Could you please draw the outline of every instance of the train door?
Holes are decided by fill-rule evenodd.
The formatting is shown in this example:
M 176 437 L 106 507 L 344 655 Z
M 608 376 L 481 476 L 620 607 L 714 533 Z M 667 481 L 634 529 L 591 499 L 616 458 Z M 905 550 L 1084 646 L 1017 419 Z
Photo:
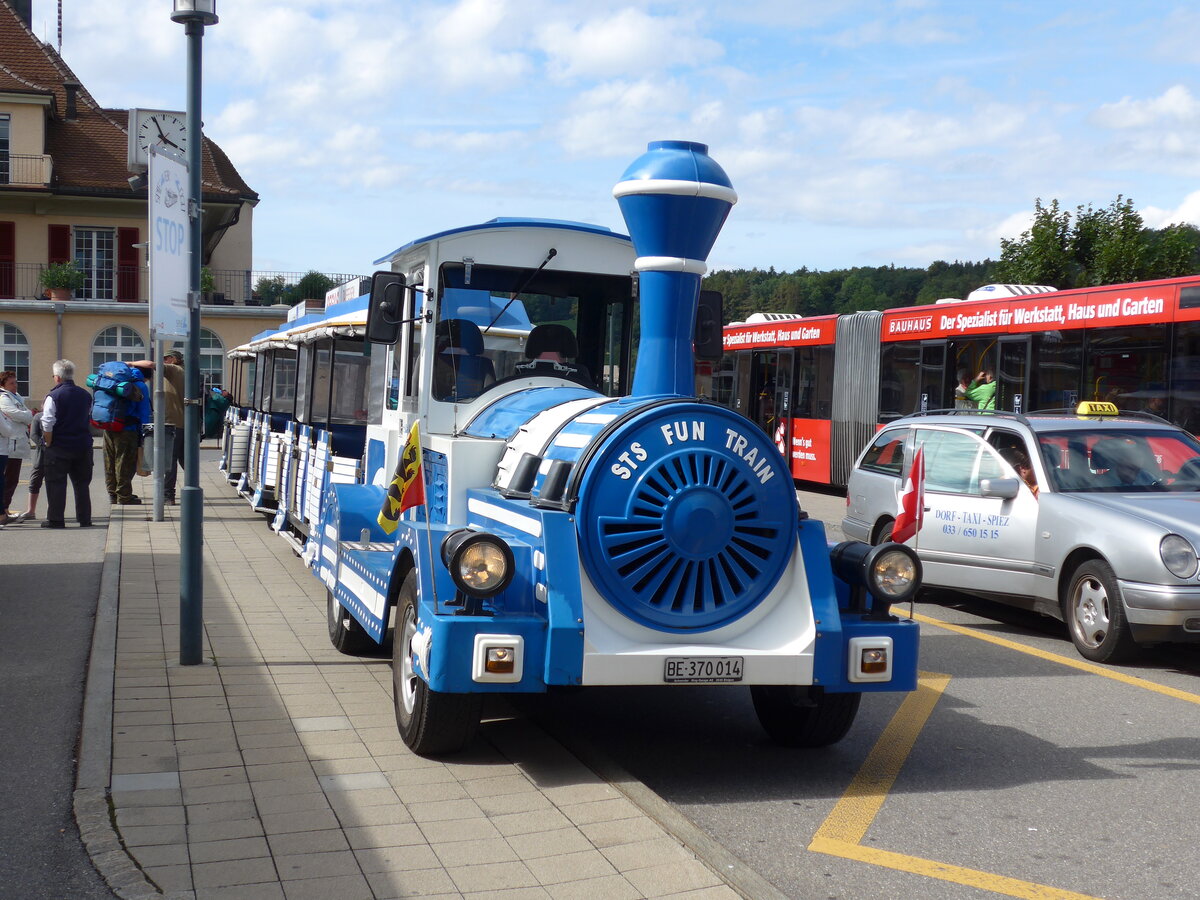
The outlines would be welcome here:
M 997 385 L 996 409 L 1008 410 L 1018 413 L 1025 413 L 1028 409 L 1026 398 L 1029 394 L 1029 377 L 1030 335 L 1001 338 L 999 342 L 999 366 L 997 370 Z

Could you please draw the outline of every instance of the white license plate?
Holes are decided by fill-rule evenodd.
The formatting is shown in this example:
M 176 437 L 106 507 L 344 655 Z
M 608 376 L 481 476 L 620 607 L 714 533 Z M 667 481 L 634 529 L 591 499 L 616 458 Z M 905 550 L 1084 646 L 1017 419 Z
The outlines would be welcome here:
M 743 677 L 744 657 L 714 657 L 706 658 L 684 657 L 667 657 L 664 666 L 664 683 L 717 683 L 740 682 Z

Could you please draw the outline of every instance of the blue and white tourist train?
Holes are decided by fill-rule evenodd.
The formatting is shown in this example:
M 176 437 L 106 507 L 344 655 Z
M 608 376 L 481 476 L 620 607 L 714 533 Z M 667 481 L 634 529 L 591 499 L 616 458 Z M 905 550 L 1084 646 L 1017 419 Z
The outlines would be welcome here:
M 863 693 L 915 689 L 919 626 L 892 614 L 890 605 L 910 599 L 921 581 L 916 555 L 901 545 L 828 544 L 823 525 L 801 512 L 784 459 L 766 434 L 740 415 L 695 394 L 695 355 L 721 354 L 719 299 L 699 298 L 705 260 L 736 197 L 729 179 L 700 143 L 658 141 L 630 166 L 614 190 L 631 235 L 564 220 L 497 219 L 409 242 L 381 260 L 368 297 L 302 317 L 237 349 L 243 402 L 228 418 L 222 466 L 241 492 L 291 540 L 327 588 L 330 640 L 343 653 L 367 653 L 392 640 L 395 713 L 403 740 L 419 754 L 454 752 L 471 740 L 487 693 L 538 693 L 556 686 L 711 684 L 748 686 L 760 721 L 775 740 L 800 747 L 829 744 L 848 732 Z

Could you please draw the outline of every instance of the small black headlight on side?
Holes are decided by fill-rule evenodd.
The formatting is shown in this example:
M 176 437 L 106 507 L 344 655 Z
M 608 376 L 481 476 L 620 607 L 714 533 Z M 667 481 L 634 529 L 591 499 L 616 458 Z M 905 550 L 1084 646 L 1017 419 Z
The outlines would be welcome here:
M 442 544 L 441 556 L 458 590 L 469 597 L 486 598 L 500 593 L 511 583 L 514 573 L 514 557 L 511 549 L 505 541 L 497 536 L 468 529 L 461 529 L 447 535 Z
M 902 544 L 890 542 L 874 546 L 858 541 L 845 541 L 831 549 L 831 562 L 835 574 L 852 587 L 865 589 L 875 601 L 871 606 L 871 616 L 887 617 L 890 605 L 911 600 L 920 588 L 922 575 L 921 564 L 915 551 Z

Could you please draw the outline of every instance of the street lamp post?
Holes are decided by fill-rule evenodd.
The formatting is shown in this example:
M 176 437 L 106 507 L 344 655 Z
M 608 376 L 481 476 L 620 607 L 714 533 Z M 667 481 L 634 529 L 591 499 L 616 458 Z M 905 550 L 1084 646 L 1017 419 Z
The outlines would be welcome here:
M 180 664 L 195 665 L 202 663 L 203 627 L 203 494 L 199 484 L 199 454 L 203 412 L 199 370 L 200 280 L 202 245 L 201 210 L 201 131 L 202 39 L 205 26 L 217 24 L 216 0 L 174 0 L 172 20 L 184 24 L 188 42 L 186 130 L 189 174 L 189 215 L 191 222 L 191 254 L 189 270 L 189 325 L 185 365 L 184 484 L 180 499 L 181 530 L 180 641 Z

